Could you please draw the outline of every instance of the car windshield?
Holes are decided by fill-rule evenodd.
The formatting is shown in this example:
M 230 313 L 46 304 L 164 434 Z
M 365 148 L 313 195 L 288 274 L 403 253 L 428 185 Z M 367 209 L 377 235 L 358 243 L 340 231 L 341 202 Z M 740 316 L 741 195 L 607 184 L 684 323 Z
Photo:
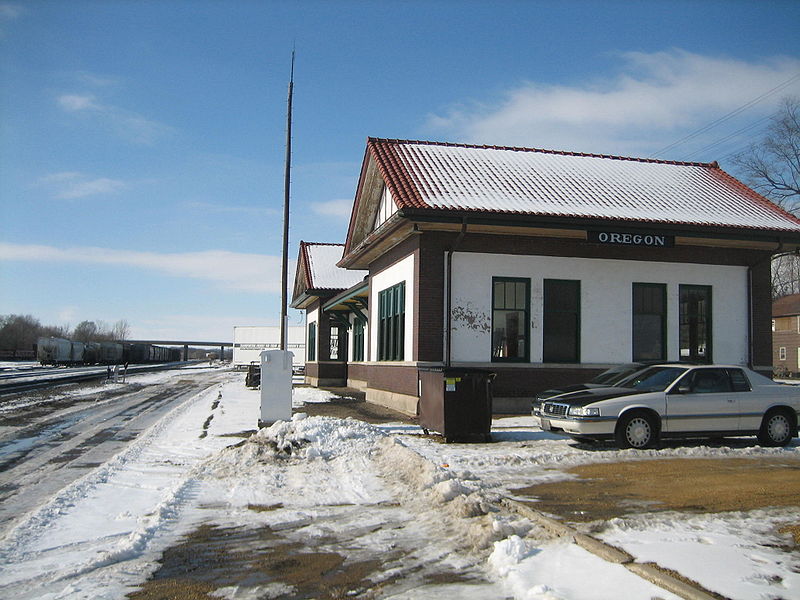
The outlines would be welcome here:
M 688 370 L 684 367 L 670 366 L 654 366 L 646 369 L 618 385 L 622 387 L 635 389 L 643 392 L 658 391 L 663 391 L 678 378 Z
M 613 385 L 629 377 L 645 367 L 640 363 L 632 363 L 613 367 L 601 373 L 591 380 L 590 383 L 597 384 Z

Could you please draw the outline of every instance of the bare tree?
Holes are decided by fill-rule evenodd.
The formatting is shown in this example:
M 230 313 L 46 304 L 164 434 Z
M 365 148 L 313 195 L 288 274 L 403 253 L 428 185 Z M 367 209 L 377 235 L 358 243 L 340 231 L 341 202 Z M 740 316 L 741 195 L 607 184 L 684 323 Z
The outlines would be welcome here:
M 764 138 L 733 159 L 734 164 L 742 173 L 743 177 L 752 188 L 761 193 L 789 212 L 800 216 L 800 97 L 788 97 L 783 99 L 780 110 L 772 117 Z M 795 253 L 777 256 L 773 261 L 773 297 L 779 297 L 800 292 L 800 257 Z
M 772 117 L 763 140 L 750 146 L 748 150 L 734 158 L 734 164 L 742 171 L 751 187 L 774 201 L 788 211 L 797 214 L 800 210 L 800 97 L 788 97 L 783 99 L 780 110 Z
M 7 350 L 32 350 L 38 338 L 41 334 L 42 327 L 39 320 L 30 315 L 13 315 L 0 316 L 0 349 Z
M 93 321 L 81 321 L 75 328 L 72 333 L 72 339 L 75 341 L 87 343 L 88 342 L 98 341 L 98 325 Z
M 111 333 L 113 341 L 125 341 L 130 335 L 130 326 L 126 319 L 121 319 L 114 323 Z

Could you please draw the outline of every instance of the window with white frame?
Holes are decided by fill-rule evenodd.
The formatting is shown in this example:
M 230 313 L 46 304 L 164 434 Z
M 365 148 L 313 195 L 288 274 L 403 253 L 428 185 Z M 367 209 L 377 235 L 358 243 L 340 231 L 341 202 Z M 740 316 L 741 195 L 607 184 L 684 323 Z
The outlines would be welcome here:
M 492 361 L 499 362 L 529 362 L 529 329 L 530 279 L 524 278 L 494 277 L 492 281 Z
M 330 350 L 330 354 L 329 356 L 331 360 L 338 360 L 339 356 L 339 327 L 331 327 L 330 332 L 330 342 L 329 346 Z

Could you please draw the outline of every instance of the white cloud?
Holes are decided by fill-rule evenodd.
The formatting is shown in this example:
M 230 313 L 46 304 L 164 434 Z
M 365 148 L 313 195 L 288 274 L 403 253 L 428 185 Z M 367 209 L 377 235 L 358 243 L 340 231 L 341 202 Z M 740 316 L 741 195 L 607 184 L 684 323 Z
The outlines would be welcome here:
M 100 75 L 86 71 L 78 71 L 73 74 L 75 79 L 84 84 L 97 88 L 113 86 L 119 83 L 119 79 L 114 77 Z
M 102 107 L 96 103 L 95 97 L 91 95 L 65 94 L 58 98 L 58 104 L 65 110 L 69 112 L 73 112 L 85 110 L 102 110 Z
M 311 207 L 314 212 L 321 215 L 345 219 L 349 219 L 353 204 L 353 200 L 347 199 L 337 199 L 325 202 L 316 202 L 312 203 Z
M 167 274 L 172 276 L 205 280 L 215 283 L 220 289 L 257 293 L 280 293 L 281 257 L 265 255 L 237 253 L 221 250 L 179 253 L 142 252 L 92 247 L 77 247 L 61 248 L 43 245 L 31 245 L 0 243 L 0 260 L 17 261 L 90 264 L 138 268 Z M 290 265 L 289 272 L 294 274 L 294 266 Z
M 58 199 L 75 199 L 98 195 L 105 195 L 117 193 L 126 188 L 128 184 L 122 180 L 107 178 L 92 178 L 80 172 L 60 172 L 47 175 L 37 181 L 36 185 L 49 189 L 53 196 Z
M 793 58 L 778 58 L 757 62 L 749 62 L 728 58 L 704 56 L 675 49 L 656 53 L 631 52 L 620 55 L 620 72 L 612 77 L 574 85 L 548 85 L 535 82 L 525 82 L 506 91 L 499 99 L 475 101 L 450 108 L 429 118 L 428 127 L 460 140 L 471 142 L 619 154 L 648 154 L 656 151 L 693 130 L 735 109 L 788 80 L 800 71 L 800 60 Z M 800 80 L 758 103 L 748 114 L 750 121 L 772 111 L 783 94 L 800 93 Z M 696 142 L 708 143 L 709 137 Z
M 4 26 L 5 24 L 15 20 L 24 14 L 25 10 L 18 4 L 4 2 L 0 2 L 0 39 L 5 38 L 5 30 Z
M 7 21 L 13 20 L 17 18 L 24 13 L 23 9 L 20 5 L 11 3 L 4 3 L 0 3 L 0 20 Z
M 117 106 L 100 102 L 93 94 L 62 94 L 57 99 L 58 105 L 66 112 L 96 119 L 98 123 L 114 132 L 118 136 L 135 143 L 149 145 L 172 132 L 172 128 L 135 112 Z

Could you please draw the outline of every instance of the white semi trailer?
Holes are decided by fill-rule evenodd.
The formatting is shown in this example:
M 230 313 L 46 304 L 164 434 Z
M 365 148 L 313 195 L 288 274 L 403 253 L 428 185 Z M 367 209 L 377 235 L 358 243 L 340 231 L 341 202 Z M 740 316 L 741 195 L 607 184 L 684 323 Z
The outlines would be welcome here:
M 264 350 L 274 350 L 280 348 L 280 326 L 235 326 L 233 342 L 233 368 L 238 369 L 245 369 L 253 362 L 260 364 L 261 354 Z M 305 352 L 305 326 L 288 326 L 287 331 L 287 349 L 293 353 L 293 367 L 300 367 L 304 366 Z

